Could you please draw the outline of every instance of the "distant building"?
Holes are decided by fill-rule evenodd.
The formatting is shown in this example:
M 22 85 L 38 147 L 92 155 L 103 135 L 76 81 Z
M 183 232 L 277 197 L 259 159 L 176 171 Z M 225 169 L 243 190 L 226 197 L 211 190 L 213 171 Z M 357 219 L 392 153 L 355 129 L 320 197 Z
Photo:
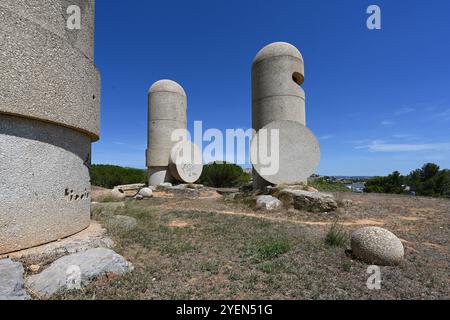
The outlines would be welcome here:
M 358 183 L 353 183 L 345 186 L 348 188 L 348 189 L 354 192 L 361 193 L 363 193 L 365 188 L 365 184 L 360 182 L 356 182 Z

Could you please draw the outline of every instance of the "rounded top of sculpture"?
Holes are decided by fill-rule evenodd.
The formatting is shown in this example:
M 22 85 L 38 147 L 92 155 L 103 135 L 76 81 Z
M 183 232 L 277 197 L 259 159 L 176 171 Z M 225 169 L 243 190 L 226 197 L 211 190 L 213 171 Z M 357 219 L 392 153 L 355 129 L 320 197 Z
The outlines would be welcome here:
M 255 64 L 266 59 L 279 56 L 290 56 L 299 59 L 303 61 L 302 55 L 298 49 L 294 46 L 288 43 L 284 42 L 275 42 L 266 46 L 258 52 L 253 62 Z
M 163 79 L 165 80 L 160 80 L 156 82 L 150 87 L 149 92 L 149 93 L 164 92 L 172 92 L 177 93 L 183 96 L 187 96 L 183 88 L 177 82 L 170 80 Z

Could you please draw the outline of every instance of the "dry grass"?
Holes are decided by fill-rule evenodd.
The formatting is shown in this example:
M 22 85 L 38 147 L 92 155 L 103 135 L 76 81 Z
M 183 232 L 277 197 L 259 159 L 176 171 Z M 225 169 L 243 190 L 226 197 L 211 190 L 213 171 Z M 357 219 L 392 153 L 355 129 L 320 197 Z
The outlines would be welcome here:
M 449 298 L 449 252 L 448 247 L 450 201 L 442 199 L 417 198 L 383 195 L 345 194 L 344 198 L 352 200 L 355 205 L 329 214 L 314 214 L 292 210 L 273 213 L 253 211 L 249 206 L 215 197 L 200 199 L 156 198 L 142 202 L 131 201 L 114 212 L 94 213 L 94 218 L 102 222 L 111 214 L 129 215 L 139 220 L 137 229 L 129 232 L 113 229 L 109 230 L 117 244 L 116 250 L 135 265 L 135 271 L 129 275 L 116 279 L 100 279 L 81 292 L 57 297 L 65 299 L 314 299 L 426 299 Z M 323 240 L 338 216 L 343 231 L 348 233 L 357 228 L 375 222 L 397 234 L 404 242 L 407 257 L 400 267 L 382 267 L 382 290 L 372 292 L 366 288 L 366 265 L 347 256 L 344 247 L 329 246 Z

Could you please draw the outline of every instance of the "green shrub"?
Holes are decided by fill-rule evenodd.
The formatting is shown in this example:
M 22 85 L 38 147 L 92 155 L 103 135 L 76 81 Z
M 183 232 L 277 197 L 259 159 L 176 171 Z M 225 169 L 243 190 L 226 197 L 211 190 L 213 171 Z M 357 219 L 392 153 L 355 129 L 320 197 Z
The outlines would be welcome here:
M 106 188 L 110 189 L 118 185 L 130 184 L 137 183 L 146 183 L 147 177 L 146 170 L 130 168 L 126 168 L 118 166 L 108 165 L 92 165 L 90 172 L 91 176 L 91 183 L 92 185 Z
M 282 254 L 283 254 L 289 251 L 291 247 L 288 240 L 283 238 L 275 238 L 269 237 L 263 239 L 258 243 L 257 250 L 257 254 L 260 259 L 265 260 L 270 260 L 275 258 Z
M 234 164 L 224 163 L 219 163 L 215 162 L 204 166 L 202 174 L 198 182 L 207 186 L 219 188 L 238 187 L 249 182 L 250 180 L 250 174 L 246 173 L 240 166 Z
M 347 234 L 340 225 L 336 222 L 331 226 L 331 227 L 328 232 L 325 239 L 326 244 L 333 246 L 343 247 L 347 244 L 348 236 Z

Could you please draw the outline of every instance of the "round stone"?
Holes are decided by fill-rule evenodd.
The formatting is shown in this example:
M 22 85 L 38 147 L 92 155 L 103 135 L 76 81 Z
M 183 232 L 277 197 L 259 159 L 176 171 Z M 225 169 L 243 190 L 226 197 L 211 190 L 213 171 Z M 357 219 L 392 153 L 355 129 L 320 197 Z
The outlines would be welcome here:
M 317 139 L 311 131 L 303 125 L 297 122 L 288 120 L 282 120 L 278 121 L 273 121 L 258 131 L 251 143 L 251 153 L 250 158 L 254 169 L 260 176 L 270 183 L 275 184 L 293 184 L 305 182 L 315 171 L 320 161 L 320 147 Z
M 355 231 L 351 237 L 351 248 L 354 256 L 369 264 L 382 265 L 387 265 L 387 266 L 400 264 L 404 256 L 404 248 L 402 243 L 398 237 L 397 237 L 391 232 L 385 229 L 377 227 L 365 227 Z
M 153 192 L 152 189 L 148 188 L 143 188 L 139 191 L 139 195 L 140 195 L 146 198 L 149 198 L 153 196 Z
M 182 182 L 187 183 L 194 183 L 200 178 L 203 168 L 202 158 L 202 154 L 200 150 L 197 145 L 189 141 L 182 141 L 175 145 L 173 149 L 172 149 L 169 167 L 170 172 L 175 179 Z
M 115 198 L 121 200 L 126 198 L 126 196 L 124 192 L 123 191 L 116 188 L 112 190 L 111 191 L 111 195 Z

